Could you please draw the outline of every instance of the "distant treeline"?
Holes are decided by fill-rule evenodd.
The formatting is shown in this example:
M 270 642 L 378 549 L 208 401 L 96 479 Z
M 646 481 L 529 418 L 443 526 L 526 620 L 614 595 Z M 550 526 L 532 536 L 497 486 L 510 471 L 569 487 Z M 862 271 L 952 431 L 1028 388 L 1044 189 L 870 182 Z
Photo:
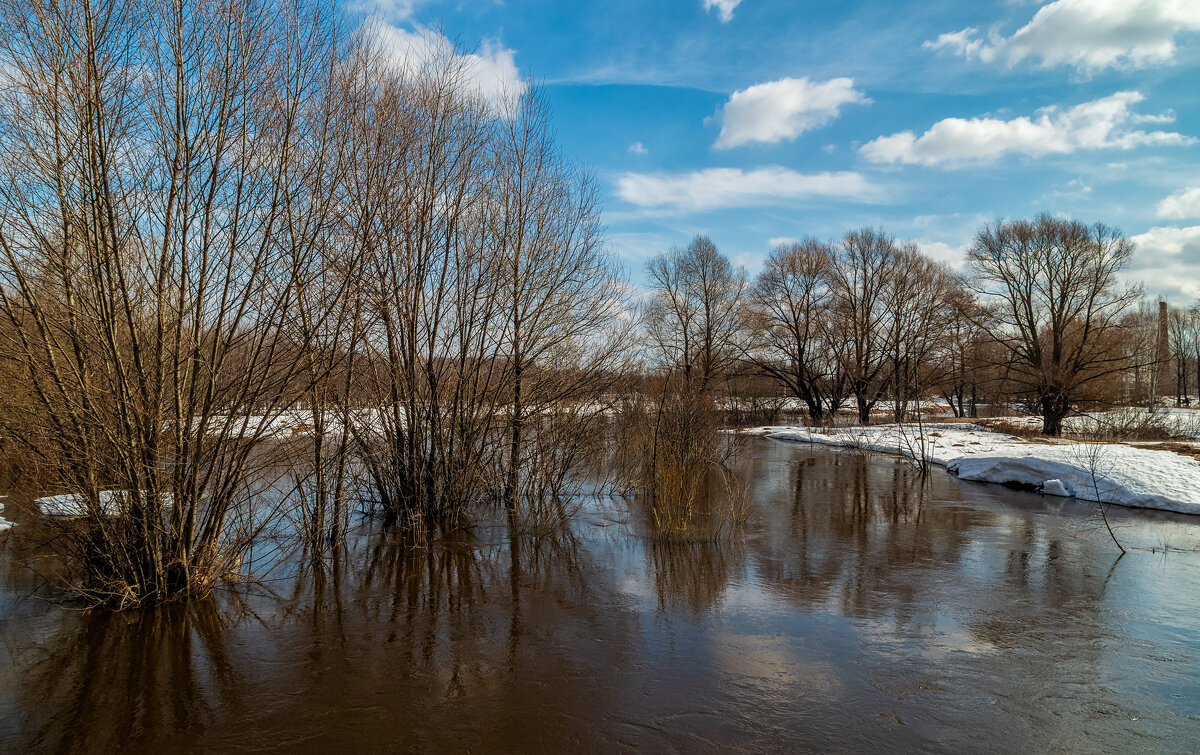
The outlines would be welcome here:
M 1121 283 L 1118 276 L 1134 255 L 1133 243 L 1103 224 L 1088 225 L 1043 214 L 1031 220 L 1002 220 L 982 228 L 967 251 L 962 273 L 924 256 L 915 244 L 901 244 L 884 231 L 868 228 L 848 232 L 838 241 L 807 240 L 776 247 L 754 280 L 732 265 L 704 235 L 654 258 L 647 267 L 652 286 L 643 321 L 654 364 L 667 367 L 704 390 L 718 390 L 743 399 L 783 396 L 802 401 L 812 422 L 819 424 L 840 410 L 851 409 L 864 425 L 882 400 L 894 421 L 903 421 L 921 400 L 940 399 L 959 417 L 976 417 L 980 405 L 1012 405 L 1043 416 L 1045 434 L 1059 435 L 1068 412 L 1111 404 L 1150 405 L 1166 396 L 1186 404 L 1192 376 L 1200 386 L 1200 309 L 1161 311 L 1146 304 L 1139 286 Z

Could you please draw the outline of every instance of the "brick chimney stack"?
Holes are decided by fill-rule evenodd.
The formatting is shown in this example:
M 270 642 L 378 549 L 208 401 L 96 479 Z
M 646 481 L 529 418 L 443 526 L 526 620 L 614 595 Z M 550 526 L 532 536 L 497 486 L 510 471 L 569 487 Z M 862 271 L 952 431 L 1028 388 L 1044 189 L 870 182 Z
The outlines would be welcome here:
M 1168 304 L 1164 301 L 1159 301 L 1158 333 L 1155 357 L 1155 379 L 1153 397 L 1156 398 L 1168 390 L 1171 383 L 1171 378 L 1169 372 L 1170 355 L 1168 335 Z

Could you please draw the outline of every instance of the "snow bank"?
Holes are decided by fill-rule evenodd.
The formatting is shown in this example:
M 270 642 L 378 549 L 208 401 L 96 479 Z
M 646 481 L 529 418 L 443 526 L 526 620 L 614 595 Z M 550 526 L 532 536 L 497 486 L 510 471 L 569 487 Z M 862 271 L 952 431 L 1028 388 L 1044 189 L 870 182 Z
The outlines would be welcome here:
M 3 517 L 4 505 L 0 503 L 0 532 L 4 531 L 12 527 L 15 523 L 7 520 Z
M 762 427 L 750 432 L 777 439 L 824 444 L 927 459 L 966 480 L 1029 485 L 1048 495 L 1065 496 L 1132 507 L 1200 514 L 1200 461 L 1168 451 L 1133 447 L 1121 444 L 1062 443 L 1037 443 L 967 425 L 926 425 L 923 437 L 914 427 L 889 425 L 873 427 L 839 428 L 827 434 L 800 427 Z

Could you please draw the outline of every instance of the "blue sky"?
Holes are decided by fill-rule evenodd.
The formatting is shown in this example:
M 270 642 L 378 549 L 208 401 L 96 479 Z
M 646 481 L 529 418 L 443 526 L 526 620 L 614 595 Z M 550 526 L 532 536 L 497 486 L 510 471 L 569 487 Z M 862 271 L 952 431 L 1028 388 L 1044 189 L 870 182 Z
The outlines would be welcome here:
M 727 254 L 754 274 L 775 242 L 810 236 L 829 240 L 863 225 L 878 226 L 953 265 L 981 225 L 1000 217 L 1029 217 L 1041 211 L 1118 227 L 1139 244 L 1131 277 L 1146 282 L 1147 293 L 1190 304 L 1200 293 L 1200 0 L 1137 0 L 814 2 L 774 0 L 485 0 L 454 2 L 387 0 L 360 8 L 398 56 L 418 45 L 455 43 L 471 60 L 477 87 L 498 99 L 535 84 L 551 108 L 559 142 L 567 154 L 587 165 L 601 186 L 610 243 L 638 283 L 648 257 L 703 231 Z

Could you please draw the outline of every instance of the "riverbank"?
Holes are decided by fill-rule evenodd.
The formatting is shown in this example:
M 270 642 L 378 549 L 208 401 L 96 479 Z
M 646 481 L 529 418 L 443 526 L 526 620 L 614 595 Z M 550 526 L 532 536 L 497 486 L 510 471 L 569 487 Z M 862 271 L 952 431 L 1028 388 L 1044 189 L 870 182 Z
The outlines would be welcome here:
M 941 466 L 964 480 L 1020 485 L 1045 494 L 1125 506 L 1200 515 L 1200 460 L 1172 451 L 1119 443 L 1088 443 L 1026 439 L 966 424 L 929 424 L 920 431 L 915 425 L 891 425 L 818 429 L 790 426 L 769 426 L 750 429 L 744 432 L 785 441 L 814 443 L 903 456 Z

